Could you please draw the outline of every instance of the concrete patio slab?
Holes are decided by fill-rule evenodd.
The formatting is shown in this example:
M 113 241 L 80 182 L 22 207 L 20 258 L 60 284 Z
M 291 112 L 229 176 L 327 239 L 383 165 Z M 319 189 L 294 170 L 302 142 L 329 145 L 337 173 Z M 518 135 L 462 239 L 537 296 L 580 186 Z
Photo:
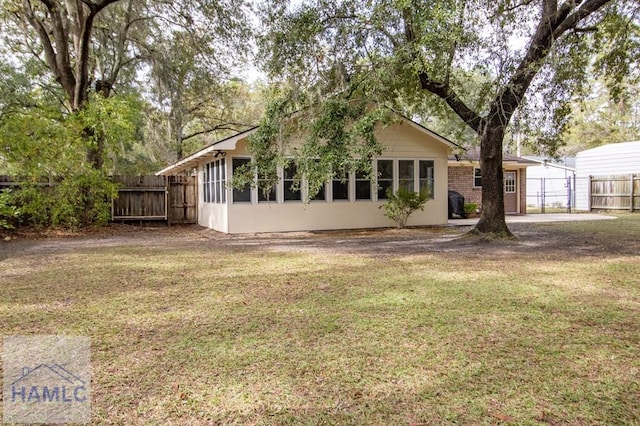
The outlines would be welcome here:
M 542 223 L 565 222 L 604 220 L 613 220 L 617 217 L 600 214 L 586 213 L 576 213 L 572 214 L 568 213 L 553 213 L 551 214 L 540 214 L 518 215 L 506 215 L 506 223 Z M 473 226 L 478 222 L 479 218 L 469 218 L 467 219 L 451 219 L 447 222 L 449 226 Z

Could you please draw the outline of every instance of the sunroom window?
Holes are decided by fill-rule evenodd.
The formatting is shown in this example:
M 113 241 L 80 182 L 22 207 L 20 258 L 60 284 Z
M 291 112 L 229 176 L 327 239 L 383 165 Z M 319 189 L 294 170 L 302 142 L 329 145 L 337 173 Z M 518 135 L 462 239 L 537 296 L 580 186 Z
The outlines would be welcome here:
M 233 188 L 233 202 L 251 202 L 251 187 L 249 183 L 247 183 L 241 189 Z M 241 167 L 245 165 L 250 163 L 251 160 L 248 158 L 233 158 L 232 163 L 232 172 L 235 173 Z

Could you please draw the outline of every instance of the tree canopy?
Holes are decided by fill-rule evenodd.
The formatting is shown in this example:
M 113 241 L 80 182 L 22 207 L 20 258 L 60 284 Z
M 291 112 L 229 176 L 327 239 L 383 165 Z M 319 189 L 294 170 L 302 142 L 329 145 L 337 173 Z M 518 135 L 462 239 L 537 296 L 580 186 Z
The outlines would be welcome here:
M 0 64 L 0 174 L 12 174 L 21 181 L 21 190 L 14 194 L 26 221 L 42 224 L 85 224 L 103 219 L 107 205 L 101 202 L 113 192 L 106 174 L 150 172 L 182 155 L 184 139 L 193 143 L 185 149 L 198 149 L 210 132 L 232 132 L 256 117 L 255 97 L 250 86 L 234 78 L 244 63 L 250 45 L 249 2 L 224 0 L 183 0 L 172 2 L 160 0 L 2 0 L 0 7 L 1 25 Z M 238 106 L 239 99 L 248 99 L 251 107 Z M 41 191 L 43 182 L 48 182 L 54 189 Z
M 290 98 L 302 106 L 334 104 L 336 99 L 378 102 L 409 111 L 419 110 L 420 105 L 427 105 L 433 114 L 453 114 L 476 135 L 481 147 L 482 191 L 483 202 L 482 213 L 476 232 L 510 236 L 504 218 L 502 160 L 503 144 L 515 113 L 522 129 L 534 129 L 548 151 L 555 152 L 569 116 L 568 100 L 582 91 L 589 75 L 602 75 L 615 97 L 623 93 L 623 77 L 637 78 L 638 42 L 638 3 L 633 1 L 593 0 L 559 2 L 555 0 L 511 1 L 444 0 L 436 2 L 385 0 L 362 2 L 351 0 L 312 0 L 301 3 L 275 2 L 261 12 L 268 29 L 262 40 L 263 60 L 272 77 L 290 87 Z

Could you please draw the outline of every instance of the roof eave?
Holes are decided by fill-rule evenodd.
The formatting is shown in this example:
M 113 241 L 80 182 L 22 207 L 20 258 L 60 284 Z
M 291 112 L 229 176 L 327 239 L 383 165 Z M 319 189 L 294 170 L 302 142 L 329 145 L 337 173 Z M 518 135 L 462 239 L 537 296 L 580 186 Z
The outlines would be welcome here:
M 178 161 L 155 173 L 156 176 L 176 174 L 188 169 L 194 165 L 197 165 L 204 156 L 216 151 L 220 151 L 235 150 L 237 142 L 249 136 L 256 131 L 258 127 L 257 126 L 216 142 Z

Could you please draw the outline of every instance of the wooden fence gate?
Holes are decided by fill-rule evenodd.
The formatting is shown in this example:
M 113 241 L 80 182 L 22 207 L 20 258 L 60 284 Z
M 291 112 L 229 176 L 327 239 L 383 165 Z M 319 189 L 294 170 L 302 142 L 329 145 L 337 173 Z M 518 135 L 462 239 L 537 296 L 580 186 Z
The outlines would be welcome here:
M 168 224 L 186 224 L 197 223 L 197 189 L 195 176 L 160 176 L 149 175 L 145 176 L 112 176 L 113 182 L 119 184 L 118 197 L 112 201 L 112 221 L 155 220 L 167 221 Z
M 169 190 L 168 197 L 168 208 L 169 224 L 175 223 L 186 224 L 190 224 L 197 223 L 197 189 L 195 176 L 168 176 L 168 186 Z
M 589 197 L 590 201 L 590 210 L 627 210 L 632 212 L 640 209 L 640 175 L 632 174 L 630 175 L 608 176 L 590 176 L 590 183 L 589 187 L 590 191 Z

